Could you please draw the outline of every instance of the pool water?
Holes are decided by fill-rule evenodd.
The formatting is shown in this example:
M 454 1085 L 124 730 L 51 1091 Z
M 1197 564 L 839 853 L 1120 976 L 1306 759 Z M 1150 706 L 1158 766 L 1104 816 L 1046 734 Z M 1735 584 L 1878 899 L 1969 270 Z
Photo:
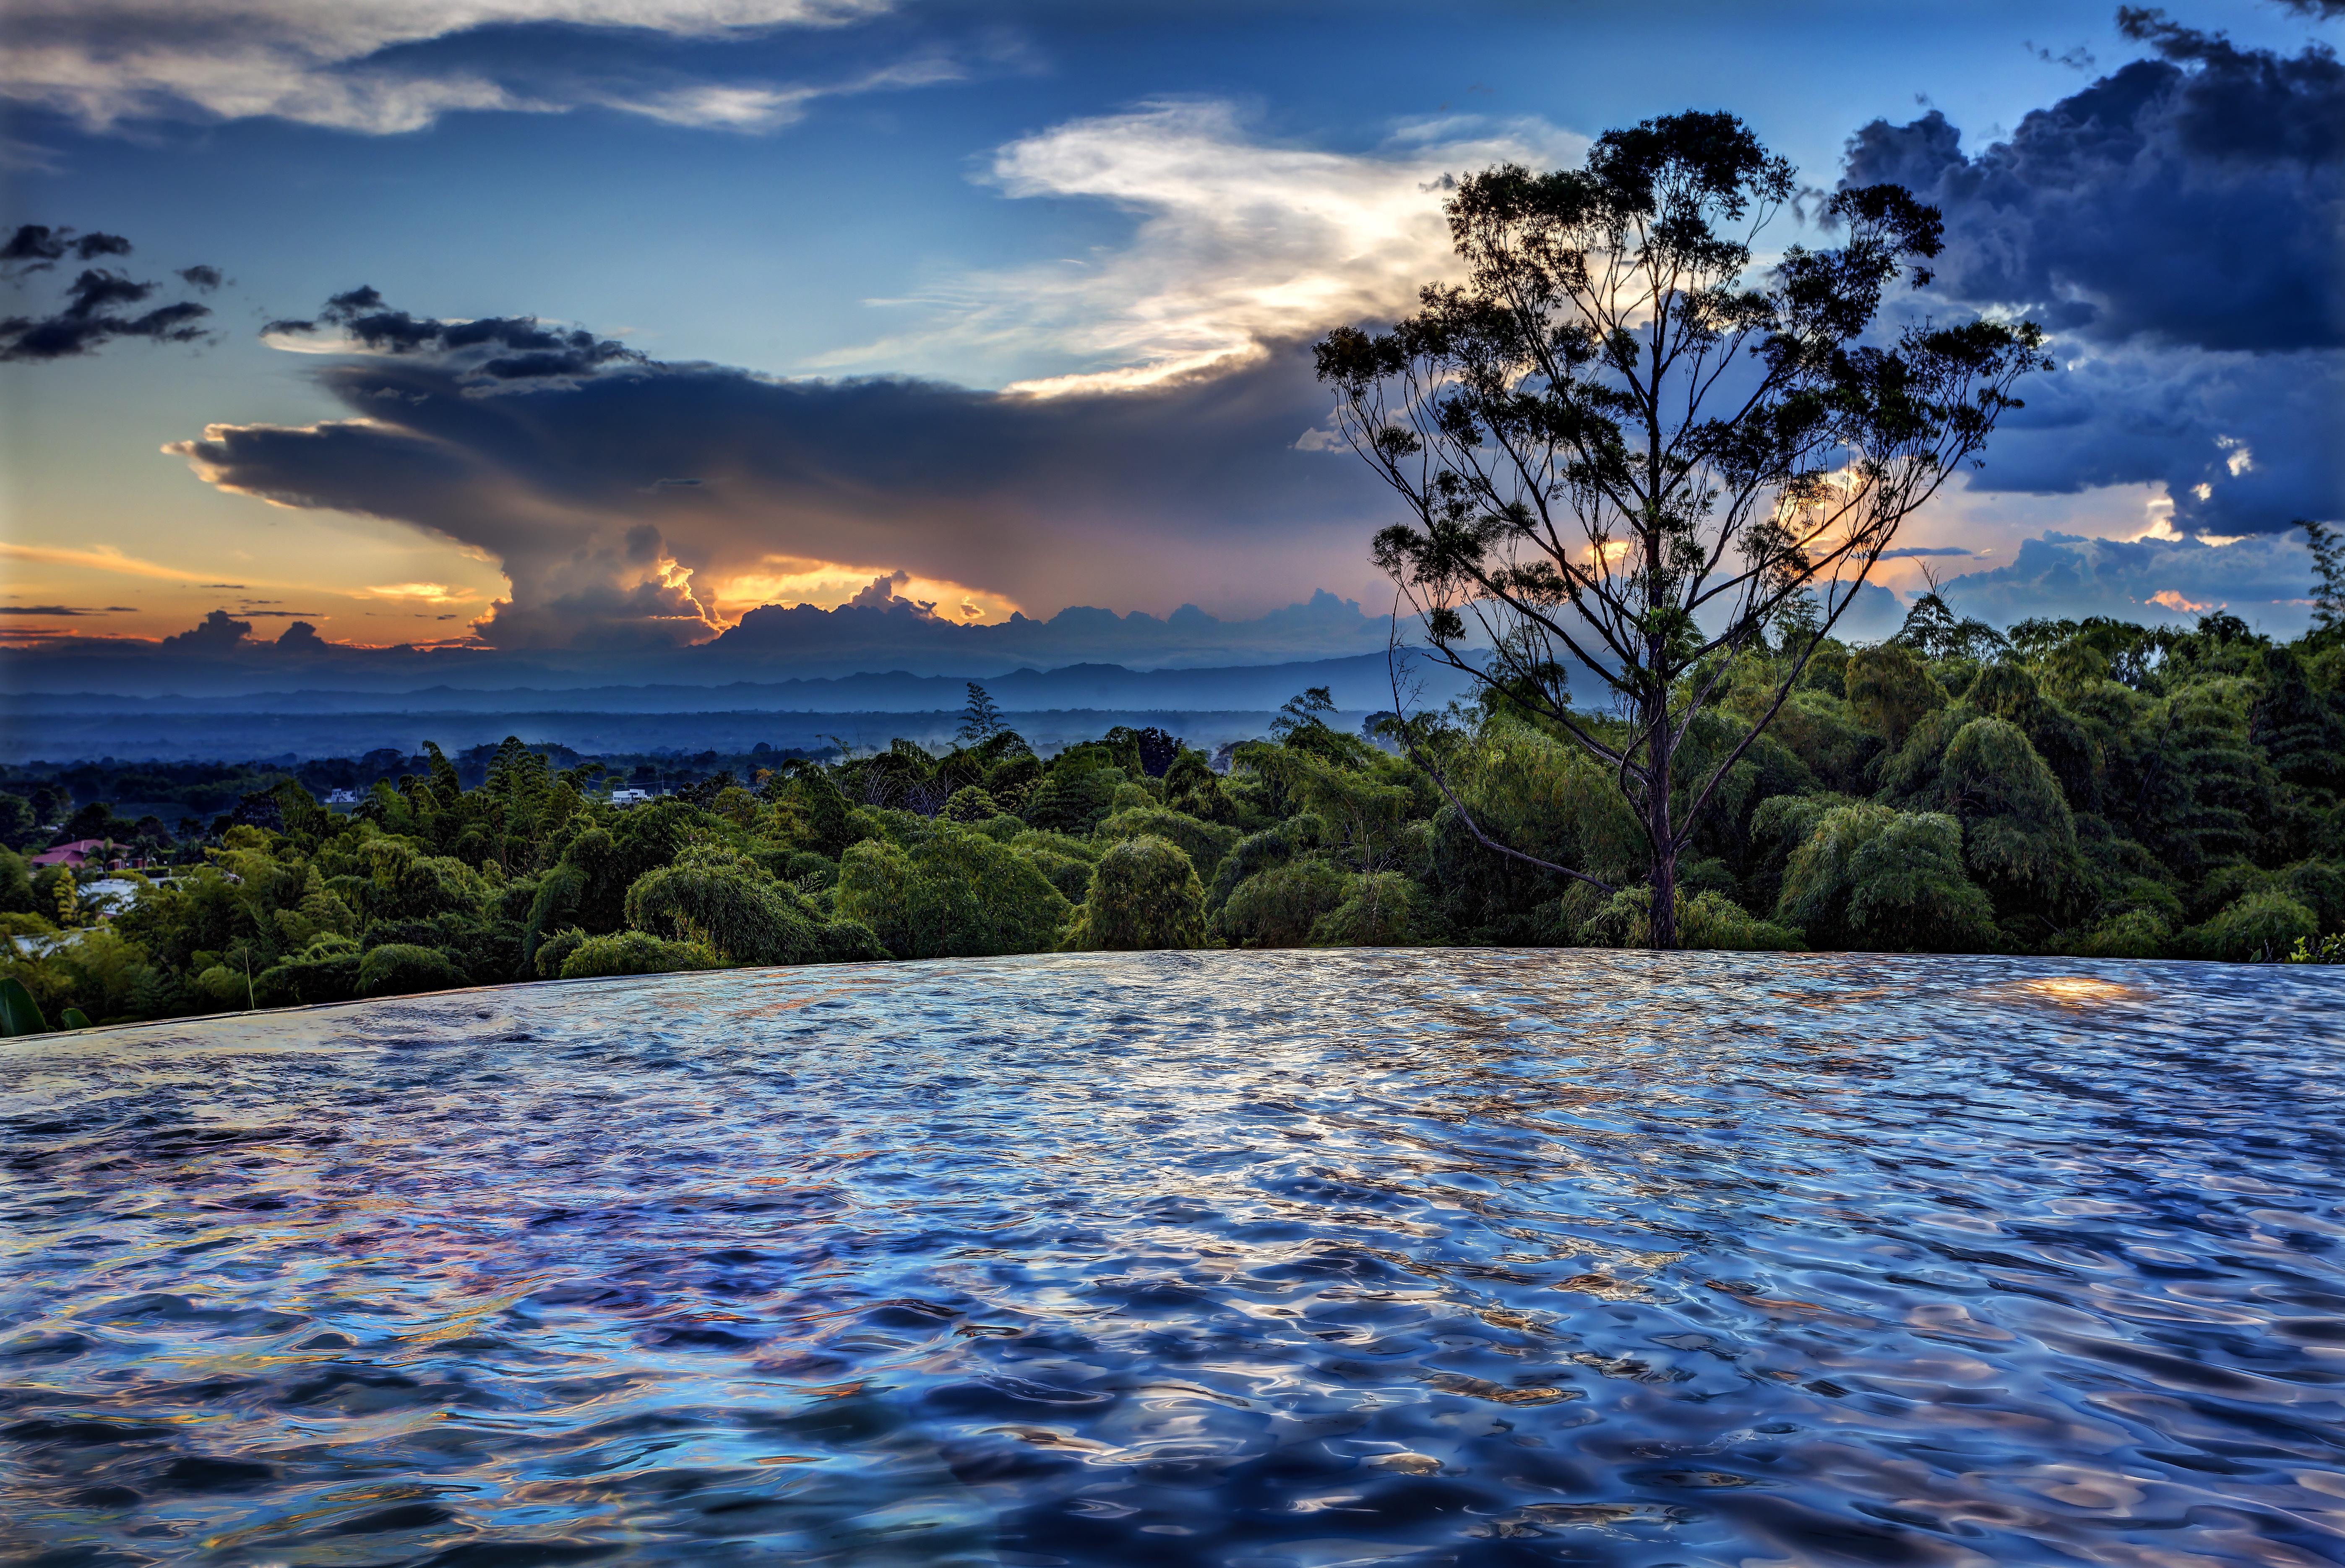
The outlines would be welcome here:
M 550 984 L 7 1042 L 0 1047 L 0 1553 L 33 1563 L 1283 1564 L 1401 1563 L 2286 1565 L 2345 1563 L 2345 976 L 2300 968 L 1881 956 L 1362 951 L 1046 956 Z

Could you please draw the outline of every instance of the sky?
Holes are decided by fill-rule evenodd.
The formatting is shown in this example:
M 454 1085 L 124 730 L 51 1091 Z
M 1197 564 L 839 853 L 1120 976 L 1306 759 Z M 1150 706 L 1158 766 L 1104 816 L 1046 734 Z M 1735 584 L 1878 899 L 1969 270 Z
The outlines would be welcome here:
M 1692 106 L 1737 114 L 1816 187 L 1895 178 L 1946 212 L 1948 253 L 1905 312 L 2026 314 L 2050 329 L 2055 359 L 1969 473 L 1907 524 L 1875 621 L 1937 577 L 1964 613 L 2185 620 L 2218 607 L 2285 635 L 2307 622 L 2309 568 L 2292 519 L 2345 519 L 2345 86 L 2339 0 L 2184 5 L 2125 28 L 2108 4 L 1451 0 L 1440 5 L 1031 0 L 12 0 L 0 43 L 0 632 L 17 658 L 91 649 L 171 663 L 273 642 L 292 652 L 403 644 L 622 660 L 695 643 L 882 656 L 888 643 L 1102 608 L 1127 619 L 1133 660 L 1361 650 L 1392 599 L 1366 558 L 1391 504 L 1356 460 L 1335 446 L 1307 346 L 1332 326 L 1391 320 L 1426 281 L 1452 276 L 1439 180 L 1502 161 L 1568 166 L 1605 129 Z

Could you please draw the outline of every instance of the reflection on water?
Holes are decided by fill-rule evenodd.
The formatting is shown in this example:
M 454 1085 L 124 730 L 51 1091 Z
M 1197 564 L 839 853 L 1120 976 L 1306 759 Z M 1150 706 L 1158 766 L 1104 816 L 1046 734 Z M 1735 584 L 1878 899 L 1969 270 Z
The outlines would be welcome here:
M 789 1560 L 828 1563 L 1915 1563 L 2311 1564 L 2345 1561 L 2345 1130 L 2338 978 L 2296 970 L 1922 959 L 1445 952 L 1049 957 L 534 986 L 7 1045 L 0 1053 L 8 1264 L 0 1274 L 0 1546 L 18 1561 L 349 1564 Z

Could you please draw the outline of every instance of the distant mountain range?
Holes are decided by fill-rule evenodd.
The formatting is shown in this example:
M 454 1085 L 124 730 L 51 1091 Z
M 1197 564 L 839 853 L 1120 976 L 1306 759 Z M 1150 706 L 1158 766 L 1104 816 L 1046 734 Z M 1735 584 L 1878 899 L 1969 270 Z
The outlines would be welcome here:
M 1163 618 L 1075 606 L 1041 622 L 1020 615 L 993 625 L 956 624 L 903 599 L 823 609 L 766 605 L 711 641 L 686 646 L 584 646 L 556 649 L 398 646 L 376 649 L 333 642 L 299 621 L 272 639 L 255 638 L 252 622 L 219 611 L 188 632 L 156 642 L 97 637 L 64 638 L 0 654 L 0 693 L 247 698 L 294 690 L 408 694 L 437 689 L 486 693 L 654 684 L 691 688 L 854 677 L 873 670 L 960 679 L 1093 664 L 1143 670 L 1201 670 L 1382 654 L 1391 630 L 1386 617 L 1364 613 L 1359 604 L 1321 591 L 1309 600 L 1248 621 L 1224 622 L 1188 605 Z
M 37 693 L 7 696 L 0 721 L 0 760 L 62 763 L 90 758 L 201 760 L 353 755 L 384 745 L 414 751 L 427 738 L 452 750 L 512 734 L 590 752 L 745 749 L 757 742 L 814 749 L 835 738 L 854 745 L 883 745 L 898 735 L 926 743 L 949 739 L 968 695 L 965 679 L 898 672 L 761 683 L 473 690 L 444 686 L 410 693 L 310 689 L 199 697 Z M 1342 713 L 1354 720 L 1394 705 L 1387 658 L 1381 652 L 1341 659 L 1210 669 L 1139 671 L 1099 664 L 1012 671 L 982 683 L 1016 728 L 1046 752 L 1120 723 L 1168 728 L 1201 748 L 1263 733 L 1279 705 L 1307 688 L 1326 686 Z M 1423 671 L 1418 702 L 1446 703 L 1467 683 L 1455 673 Z

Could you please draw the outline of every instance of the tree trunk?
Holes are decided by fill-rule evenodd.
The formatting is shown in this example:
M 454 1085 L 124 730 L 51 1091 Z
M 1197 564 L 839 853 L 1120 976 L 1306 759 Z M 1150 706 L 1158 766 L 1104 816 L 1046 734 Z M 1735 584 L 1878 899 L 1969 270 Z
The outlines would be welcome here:
M 1655 950 L 1675 950 L 1680 945 L 1676 918 L 1677 860 L 1666 784 L 1667 766 L 1663 764 L 1655 786 L 1658 803 L 1652 810 L 1653 820 L 1649 828 L 1653 845 L 1650 870 L 1651 902 L 1649 923 L 1649 946 Z
M 1679 946 L 1675 905 L 1677 871 L 1674 825 L 1670 800 L 1674 760 L 1666 686 L 1653 706 L 1649 730 L 1650 790 L 1646 825 L 1650 846 L 1650 879 L 1652 897 L 1649 915 L 1649 947 L 1657 950 L 1675 950 Z M 1660 649 L 1655 648 L 1657 669 Z

